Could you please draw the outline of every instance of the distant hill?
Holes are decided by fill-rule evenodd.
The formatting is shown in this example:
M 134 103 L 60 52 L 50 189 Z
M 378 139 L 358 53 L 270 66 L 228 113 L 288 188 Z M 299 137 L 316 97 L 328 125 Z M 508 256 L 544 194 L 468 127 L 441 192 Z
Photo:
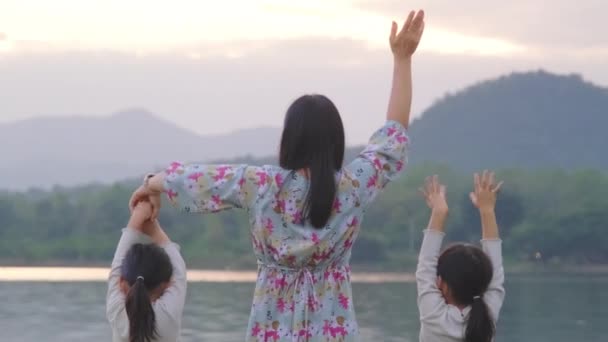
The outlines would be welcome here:
M 138 175 L 144 170 L 176 160 L 208 160 L 249 155 L 254 156 L 267 155 L 276 148 L 280 135 L 280 129 L 265 127 L 239 131 L 224 135 L 212 136 L 202 136 L 166 121 L 143 109 L 132 109 L 106 117 L 55 117 L 31 119 L 0 125 L 0 155 L 2 159 L 0 170 L 0 188 L 19 189 L 35 186 L 47 187 L 56 184 L 67 186 L 92 182 L 110 182 Z
M 608 169 L 608 155 L 605 150 L 608 146 L 608 90 L 586 82 L 579 75 L 561 76 L 540 71 L 527 73 L 517 73 L 477 84 L 455 94 L 449 95 L 437 102 L 412 124 L 411 136 L 413 144 L 411 158 L 412 164 L 427 161 L 442 162 L 466 171 L 484 168 L 593 168 Z
M 484 168 L 591 168 L 608 169 L 608 157 L 604 151 L 608 143 L 608 90 L 586 82 L 578 75 L 561 76 L 542 71 L 525 73 L 517 73 L 476 84 L 457 93 L 445 96 L 424 112 L 421 118 L 413 122 L 410 130 L 412 141 L 410 163 L 439 162 L 462 171 L 469 171 Z M 58 183 L 64 186 L 94 182 L 110 182 L 139 176 L 142 171 L 165 165 L 172 160 L 249 162 L 255 164 L 276 163 L 275 155 L 280 136 L 280 128 L 257 128 L 220 136 L 201 136 L 163 120 L 142 109 L 133 109 L 103 118 L 78 117 L 58 118 L 41 118 L 0 125 L 0 155 L 2 159 L 0 170 L 0 188 L 21 189 L 34 186 L 50 186 Z M 351 159 L 362 147 L 352 147 L 347 150 L 346 159 Z

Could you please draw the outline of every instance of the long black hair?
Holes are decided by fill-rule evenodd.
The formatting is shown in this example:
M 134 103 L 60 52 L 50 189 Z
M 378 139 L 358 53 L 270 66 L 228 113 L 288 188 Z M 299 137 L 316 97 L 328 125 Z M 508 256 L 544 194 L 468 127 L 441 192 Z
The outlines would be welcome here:
M 471 309 L 468 315 L 465 337 L 465 342 L 491 342 L 495 332 L 495 324 L 488 307 L 483 299 L 483 295 L 487 290 L 493 276 L 493 268 L 490 260 L 484 251 L 475 246 L 463 244 L 457 244 L 446 249 L 438 258 L 437 274 L 448 286 L 452 299 L 461 305 L 470 305 Z
M 344 157 L 345 141 L 344 129 L 340 115 L 335 105 L 325 95 L 305 95 L 295 100 L 288 109 L 285 118 L 284 127 L 281 140 L 279 162 L 281 167 L 290 170 L 308 170 L 310 177 L 310 185 L 303 208 L 303 217 L 307 220 L 316 228 L 321 228 L 326 225 L 330 217 L 337 190 L 335 174 L 341 169 Z
M 154 244 L 135 244 L 130 248 L 122 262 L 121 269 L 121 278 L 129 283 L 130 288 L 126 296 L 125 308 L 129 321 L 129 342 L 149 342 L 158 335 L 156 329 L 155 316 L 151 301 L 149 292 L 157 288 L 162 284 L 170 281 L 173 272 L 173 268 L 167 253 L 161 248 Z

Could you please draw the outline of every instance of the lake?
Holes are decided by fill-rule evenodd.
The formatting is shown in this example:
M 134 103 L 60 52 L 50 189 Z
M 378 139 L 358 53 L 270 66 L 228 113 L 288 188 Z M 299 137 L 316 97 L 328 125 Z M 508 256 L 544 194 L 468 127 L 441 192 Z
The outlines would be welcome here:
M 596 342 L 608 341 L 608 274 L 572 275 L 557 274 L 553 275 L 507 275 L 507 297 L 498 326 L 498 341 L 571 342 L 575 341 Z M 55 342 L 78 341 L 109 341 L 111 337 L 109 327 L 105 320 L 105 295 L 106 285 L 96 275 L 73 281 L 17 281 L 0 281 L 0 341 L 36 341 Z M 226 282 L 228 278 L 211 279 L 202 277 L 190 284 L 183 324 L 182 341 L 203 341 L 226 342 L 243 341 L 254 284 L 248 281 L 252 273 L 243 273 L 240 282 Z M 379 278 L 360 276 L 353 286 L 356 310 L 364 341 L 377 341 L 394 342 L 417 341 L 419 323 L 416 305 L 416 288 L 409 275 L 387 278 L 387 283 L 378 282 Z M 57 271 L 52 279 L 62 278 L 62 272 Z

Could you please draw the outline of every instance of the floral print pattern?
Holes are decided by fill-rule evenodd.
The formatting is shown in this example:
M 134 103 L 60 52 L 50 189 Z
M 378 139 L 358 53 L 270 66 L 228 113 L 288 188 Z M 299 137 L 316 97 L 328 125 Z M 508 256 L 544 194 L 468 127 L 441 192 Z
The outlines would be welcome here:
M 247 341 L 308 341 L 312 342 L 353 341 L 358 333 L 350 281 L 351 270 L 349 264 L 353 244 L 357 237 L 365 208 L 386 185 L 399 174 L 405 166 L 409 141 L 405 128 L 397 122 L 389 121 L 374 134 L 364 151 L 353 161 L 336 174 L 338 190 L 333 206 L 332 217 L 323 229 L 314 229 L 304 221 L 303 204 L 308 187 L 308 180 L 304 173 L 287 170 L 275 166 L 213 165 L 173 163 L 166 169 L 165 190 L 172 204 L 187 212 L 215 212 L 232 208 L 243 208 L 249 212 L 251 240 L 259 264 L 257 280 L 247 333 Z

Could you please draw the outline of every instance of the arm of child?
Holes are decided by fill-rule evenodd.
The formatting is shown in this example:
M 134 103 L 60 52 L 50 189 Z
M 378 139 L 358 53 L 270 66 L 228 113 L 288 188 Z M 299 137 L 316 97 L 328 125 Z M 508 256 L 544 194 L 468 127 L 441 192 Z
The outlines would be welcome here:
M 499 236 L 499 231 L 495 213 L 495 208 L 497 195 L 503 183 L 495 184 L 495 176 L 493 172 L 484 171 L 481 175 L 477 174 L 474 175 L 474 191 L 470 195 L 472 203 L 479 209 L 481 219 L 482 233 L 482 247 L 484 251 L 489 257 L 493 266 L 493 277 L 484 296 L 484 300 L 488 306 L 492 314 L 495 321 L 498 320 L 499 313 L 505 298 L 504 279 L 504 269 L 502 261 L 502 242 Z
M 151 206 L 146 202 L 141 202 L 134 208 L 132 212 L 126 228 L 122 229 L 122 234 L 117 246 L 111 266 L 108 281 L 108 290 L 106 298 L 106 312 L 108 320 L 112 322 L 124 304 L 124 296 L 120 289 L 121 264 L 124 258 L 131 246 L 137 243 L 145 243 L 147 238 L 142 232 L 143 224 L 151 216 Z
M 427 178 L 424 188 L 421 191 L 425 198 L 428 206 L 432 211 L 430 217 L 428 226 L 424 233 L 424 237 L 420 251 L 416 273 L 416 278 L 418 294 L 418 304 L 421 321 L 428 323 L 432 322 L 434 318 L 438 317 L 446 307 L 444 299 L 436 284 L 437 274 L 437 264 L 444 235 L 444 225 L 449 211 L 445 196 L 446 188 L 444 185 L 440 184 L 437 176 Z

